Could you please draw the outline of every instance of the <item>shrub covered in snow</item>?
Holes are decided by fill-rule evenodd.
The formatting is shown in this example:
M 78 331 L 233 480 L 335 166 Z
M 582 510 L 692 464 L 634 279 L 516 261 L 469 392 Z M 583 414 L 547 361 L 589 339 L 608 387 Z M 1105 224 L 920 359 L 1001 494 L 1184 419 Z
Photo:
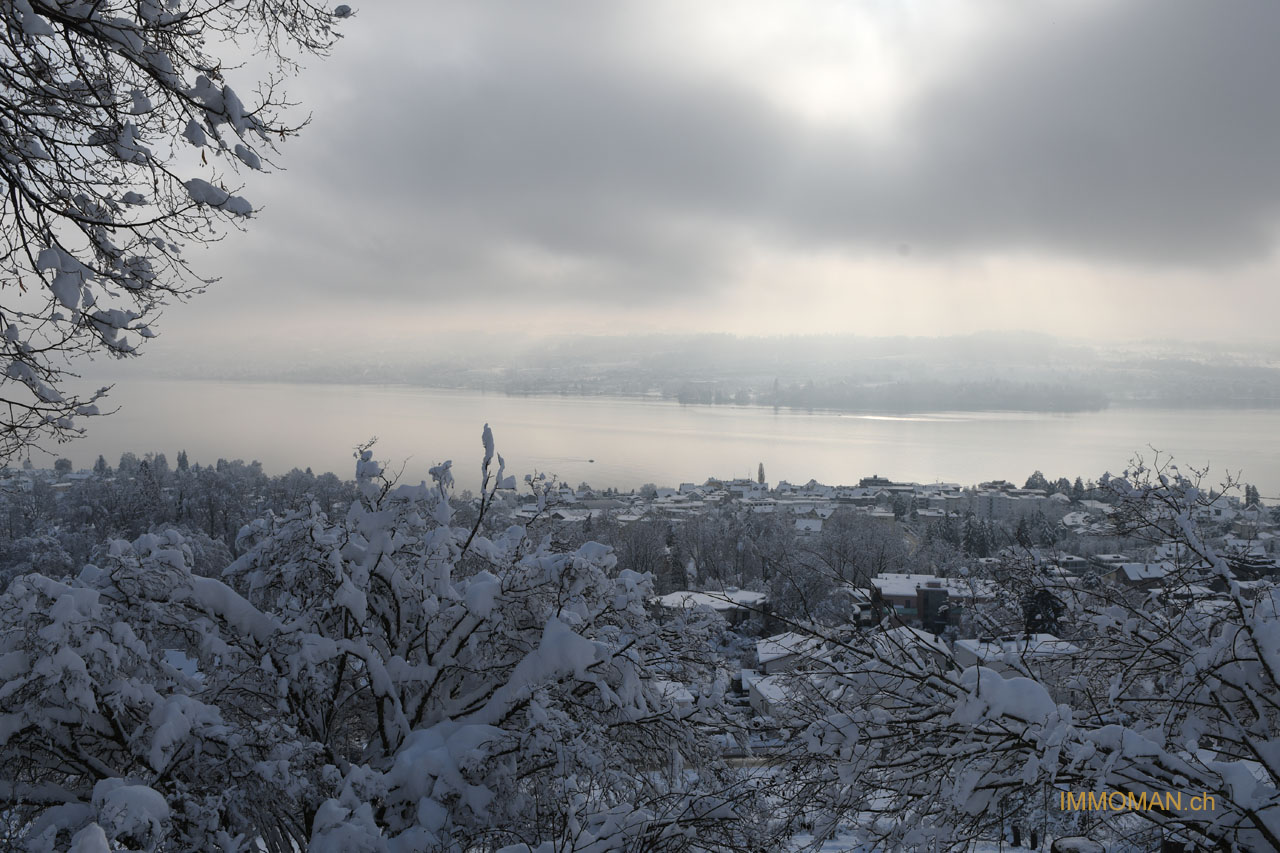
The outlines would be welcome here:
M 795 677 L 790 689 L 791 723 L 807 727 L 793 757 L 794 781 L 810 804 L 824 804 L 828 821 L 854 820 L 886 846 L 922 850 L 966 849 L 973 839 L 992 838 L 1013 823 L 1073 836 L 1087 819 L 1090 833 L 1148 850 L 1164 832 L 1205 849 L 1280 850 L 1280 592 L 1273 584 L 1247 596 L 1222 559 L 1203 543 L 1194 520 L 1198 509 L 1212 498 L 1167 464 L 1153 469 L 1139 466 L 1106 483 L 1129 530 L 1158 542 L 1178 542 L 1186 558 L 1153 590 L 1070 583 L 1027 564 L 1024 575 L 1063 602 L 1063 628 L 1079 651 L 1045 668 L 1015 650 L 995 663 L 964 668 L 906 628 L 835 642 L 824 666 Z M 1083 813 L 1060 806 L 1059 793 L 1067 791 L 1183 795 L 1177 805 Z M 1197 607 L 1191 587 L 1215 582 L 1223 591 L 1213 609 Z M 1192 796 L 1211 795 L 1214 808 L 1197 808 Z
M 106 849 L 379 851 L 474 850 L 550 842 L 558 849 L 717 849 L 747 831 L 735 808 L 748 798 L 685 710 L 677 714 L 660 686 L 673 677 L 710 685 L 696 703 L 708 713 L 719 704 L 714 680 L 698 670 L 700 653 L 654 624 L 644 613 L 652 578 L 613 568 L 612 554 L 594 542 L 561 554 L 514 526 L 493 539 L 451 524 L 449 463 L 432 470 L 432 484 L 394 485 L 365 450 L 357 463 L 361 498 L 343 519 L 331 519 L 315 505 L 248 525 L 241 535 L 247 551 L 216 580 L 192 573 L 192 548 L 175 532 L 114 542 L 98 563 L 63 582 L 32 574 L 16 579 L 0 600 L 0 759 L 6 769 L 0 797 L 22 843 L 33 849 Z M 492 439 L 485 428 L 486 483 L 508 485 L 501 469 L 490 478 Z

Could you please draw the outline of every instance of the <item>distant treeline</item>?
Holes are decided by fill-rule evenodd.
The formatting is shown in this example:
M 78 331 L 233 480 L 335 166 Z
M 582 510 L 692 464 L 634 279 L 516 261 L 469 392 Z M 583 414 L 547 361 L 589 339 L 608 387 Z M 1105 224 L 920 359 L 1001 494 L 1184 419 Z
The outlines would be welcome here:
M 239 534 L 250 521 L 289 511 L 313 501 L 326 511 L 339 511 L 355 498 L 355 485 L 329 472 L 319 475 L 295 469 L 283 475 L 267 476 L 259 462 L 218 459 L 214 465 L 191 464 L 183 450 L 172 467 L 164 453 L 124 453 L 114 468 L 100 455 L 91 474 L 73 474 L 70 460 L 58 460 L 53 471 L 16 471 L 0 468 L 0 592 L 7 584 L 7 578 L 34 570 L 54 577 L 77 571 L 113 539 L 133 540 L 144 533 L 174 529 L 180 531 L 193 551 L 194 566 L 202 573 L 216 573 L 240 553 Z
M 780 384 L 762 393 L 741 389 L 730 395 L 724 388 L 710 387 L 708 383 L 687 383 L 671 396 L 683 403 L 724 404 L 750 404 L 803 409 L 823 409 L 854 412 L 988 411 L 1001 410 L 1065 412 L 1101 410 L 1109 404 L 1105 394 L 1072 384 L 1021 383 L 992 379 L 968 382 L 910 381 L 871 385 L 839 381 Z
M 737 338 L 729 335 L 571 336 L 528 345 L 521 351 L 486 350 L 433 359 L 384 352 L 334 361 L 312 358 L 266 367 L 260 363 L 212 371 L 206 363 L 192 369 L 193 376 L 241 380 L 399 384 L 423 387 L 528 395 L 661 397 L 691 404 L 758 405 L 860 412 L 893 412 L 1007 410 L 1051 412 L 1095 411 L 1112 404 L 1177 408 L 1268 408 L 1280 406 L 1280 352 L 1235 353 L 1184 345 L 1157 354 L 1072 345 L 1038 334 L 990 334 L 933 338 L 865 338 L 853 336 L 822 336 Z
M 799 382 L 774 383 L 764 389 L 729 382 L 684 380 L 672 380 L 649 383 L 600 380 L 558 381 L 552 377 L 524 377 L 499 384 L 502 391 L 510 395 L 619 396 L 657 395 L 683 404 L 759 406 L 856 412 L 1017 411 L 1050 412 L 1098 411 L 1109 406 L 1106 394 L 1080 385 L 1065 383 L 1025 383 L 994 379 L 956 382 L 925 380 L 869 384 L 837 379 Z
M 1101 387 L 1111 387 L 1111 399 L 1128 404 L 1172 407 L 1272 408 L 1280 405 L 1280 370 L 1271 367 L 1207 364 L 1184 360 L 1146 361 L 1133 366 L 1121 375 L 1097 377 Z

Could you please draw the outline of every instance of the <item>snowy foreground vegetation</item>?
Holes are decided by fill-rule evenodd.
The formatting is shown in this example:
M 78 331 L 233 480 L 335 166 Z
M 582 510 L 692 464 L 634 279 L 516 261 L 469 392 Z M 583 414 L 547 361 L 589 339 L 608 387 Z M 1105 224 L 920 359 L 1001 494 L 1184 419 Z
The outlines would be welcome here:
M 1109 510 L 1107 528 L 1089 533 L 1108 548 L 1159 547 L 1164 570 L 1136 585 L 1090 569 L 1063 570 L 1043 532 L 1009 531 L 1009 547 L 995 545 L 1001 525 L 921 526 L 907 513 L 863 521 L 837 512 L 819 537 L 724 507 L 676 521 L 596 515 L 556 520 L 549 481 L 530 477 L 522 505 L 486 426 L 481 494 L 456 499 L 447 462 L 420 485 L 396 484 L 366 449 L 359 453 L 355 486 L 303 475 L 272 480 L 236 464 L 156 473 L 154 457 L 127 476 L 87 478 L 41 512 L 59 523 L 33 526 L 19 517 L 31 494 L 11 497 L 0 611 L 0 788 L 4 850 L 183 851 L 768 851 L 800 848 L 958 850 L 1013 841 L 1047 851 L 1050 840 L 1083 835 L 1116 849 L 1280 850 L 1280 626 L 1272 567 L 1222 551 L 1211 508 L 1222 500 L 1170 466 L 1138 467 L 1097 484 Z M 891 601 L 886 581 L 910 571 L 974 593 L 933 631 Z M 1063 808 L 1066 792 L 1141 793 L 1148 808 Z M 664 597 L 679 581 L 704 596 Z M 1201 794 L 1214 797 L 1211 812 L 1190 805 Z M 89 548 L 84 531 L 114 531 Z

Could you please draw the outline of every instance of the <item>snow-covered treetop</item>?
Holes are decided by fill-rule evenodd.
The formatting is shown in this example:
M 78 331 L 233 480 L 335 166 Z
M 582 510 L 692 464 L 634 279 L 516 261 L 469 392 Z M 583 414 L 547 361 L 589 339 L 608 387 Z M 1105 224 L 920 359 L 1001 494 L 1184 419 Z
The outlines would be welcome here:
M 719 849 L 742 832 L 731 801 L 747 796 L 664 688 L 674 678 L 699 686 L 698 708 L 710 713 L 723 686 L 697 663 L 705 635 L 665 633 L 645 615 L 653 577 L 617 570 L 610 549 L 592 542 L 567 553 L 529 539 L 521 526 L 483 533 L 453 525 L 445 469 L 431 486 L 404 487 L 388 481 L 366 447 L 356 457 L 363 496 L 342 519 L 330 518 L 315 505 L 249 525 L 240 539 L 249 549 L 216 579 L 192 574 L 192 548 L 173 530 L 115 542 L 75 578 L 19 577 L 0 599 L 0 760 L 8 768 L 0 799 L 30 849 L 120 849 L 372 851 L 495 849 L 518 842 L 552 843 L 555 849 L 635 849 L 662 837 L 668 850 Z

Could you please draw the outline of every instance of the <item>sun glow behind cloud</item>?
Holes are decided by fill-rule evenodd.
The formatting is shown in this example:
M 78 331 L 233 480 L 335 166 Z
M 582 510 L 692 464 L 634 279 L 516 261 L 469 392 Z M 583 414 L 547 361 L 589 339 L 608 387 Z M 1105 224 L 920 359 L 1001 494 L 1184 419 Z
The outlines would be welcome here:
M 1039 329 L 1097 337 L 1267 335 L 1280 301 L 1273 292 L 1280 176 L 1272 166 L 1280 130 L 1274 85 L 1280 62 L 1271 42 L 1280 12 L 1262 1 L 1211 10 L 1189 0 L 1036 0 L 1013 7 L 988 0 L 865 2 L 745 0 L 727 8 L 669 0 L 474 4 L 451 1 L 382 3 L 361 9 L 334 57 L 307 70 L 296 92 L 315 117 L 302 138 L 283 146 L 283 171 L 251 182 L 245 193 L 264 208 L 249 233 L 230 237 L 197 263 L 223 280 L 191 311 L 172 311 L 166 346 L 254 346 L 270 332 L 306 345 L 336 346 L 357 315 L 384 336 L 409 339 L 425 330 L 483 328 L 523 332 L 697 330 L 749 333 L 844 332 L 929 335 L 983 329 Z

